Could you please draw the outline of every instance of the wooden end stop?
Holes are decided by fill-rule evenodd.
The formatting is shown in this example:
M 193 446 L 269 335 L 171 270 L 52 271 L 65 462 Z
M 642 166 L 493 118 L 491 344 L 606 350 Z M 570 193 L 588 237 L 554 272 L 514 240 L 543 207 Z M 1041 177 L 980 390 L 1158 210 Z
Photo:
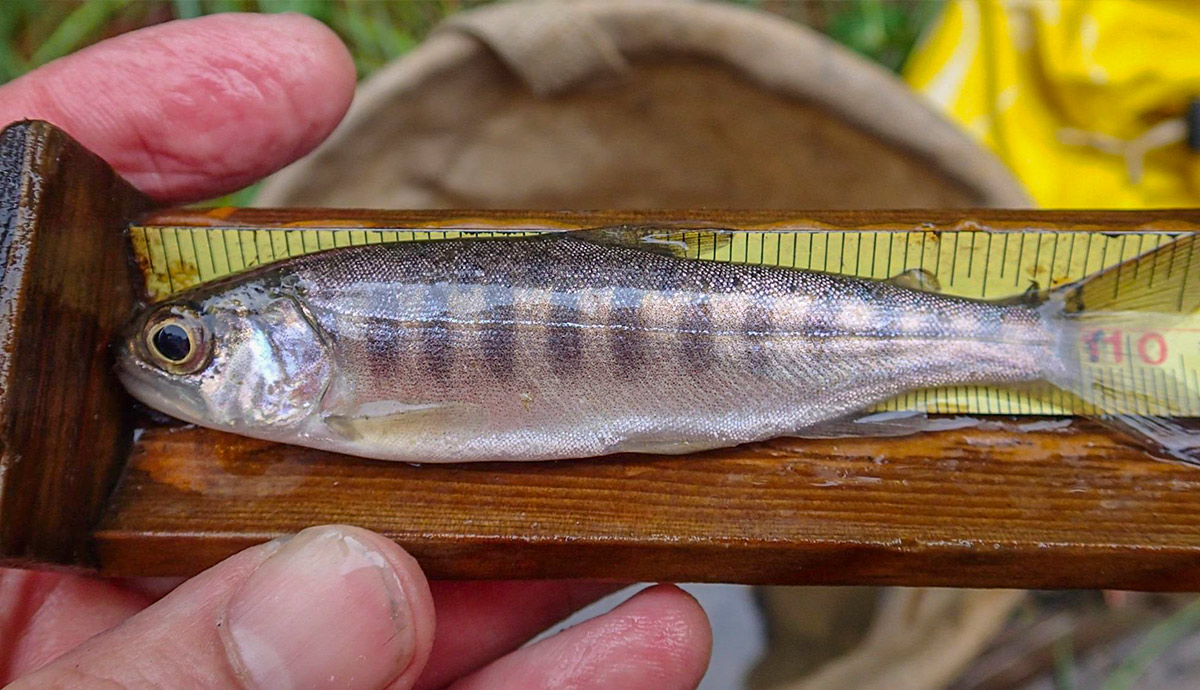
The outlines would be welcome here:
M 127 454 L 130 437 L 127 399 L 114 375 L 109 350 L 111 340 L 132 309 L 134 296 L 123 233 L 128 218 L 148 207 L 149 200 L 119 177 L 105 162 L 58 129 L 46 122 L 24 121 L 0 131 L 0 564 L 47 564 L 93 566 L 97 563 L 89 543 L 90 534 Z

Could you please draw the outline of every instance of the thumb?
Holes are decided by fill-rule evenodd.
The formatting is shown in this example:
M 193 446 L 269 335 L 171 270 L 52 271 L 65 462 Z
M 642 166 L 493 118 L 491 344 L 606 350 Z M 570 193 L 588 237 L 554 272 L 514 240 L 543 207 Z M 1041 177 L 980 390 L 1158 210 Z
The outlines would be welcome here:
M 17 681 L 10 688 L 148 689 L 152 688 L 257 690 L 339 688 L 354 690 L 408 690 L 424 666 L 432 646 L 434 622 L 433 605 L 426 580 L 414 560 L 394 543 L 366 530 L 341 526 L 308 528 L 289 540 L 273 542 L 249 549 L 209 569 L 118 627 L 95 638 L 38 671 Z

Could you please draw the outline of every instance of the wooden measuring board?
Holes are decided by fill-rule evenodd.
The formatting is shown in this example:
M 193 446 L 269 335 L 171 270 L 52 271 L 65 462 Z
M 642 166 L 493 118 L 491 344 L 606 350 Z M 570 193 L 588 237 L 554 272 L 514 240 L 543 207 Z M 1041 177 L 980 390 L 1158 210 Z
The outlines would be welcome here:
M 693 255 L 693 259 L 783 266 L 884 280 L 916 267 L 937 278 L 942 293 L 978 299 L 1001 299 L 1020 295 L 1031 288 L 1058 287 L 1149 252 L 1179 237 L 1180 233 L 1159 231 L 1077 232 L 1054 230 L 845 230 L 810 228 L 766 230 L 665 230 L 676 237 L 710 234 L 725 240 L 694 244 L 711 248 Z M 339 247 L 386 242 L 425 241 L 471 236 L 493 237 L 504 232 L 448 228 L 419 230 L 306 226 L 274 229 L 213 228 L 177 226 L 133 226 L 129 234 L 132 248 L 143 270 L 146 292 L 154 300 L 231 273 L 286 258 Z M 1120 339 L 1116 347 L 1103 348 L 1104 360 L 1092 363 L 1098 376 L 1131 377 L 1143 403 L 1138 413 L 1200 416 L 1200 314 L 1189 314 L 1178 319 L 1164 319 L 1162 328 L 1121 331 L 1100 336 Z M 876 407 L 880 411 L 918 410 L 938 414 L 1063 415 L 1096 414 L 1096 408 L 1058 389 L 1043 385 L 1020 389 L 967 386 L 912 391 Z M 1149 273 L 1130 279 L 1163 280 Z M 513 229 L 507 234 L 526 235 L 530 230 Z
M 1144 446 L 1083 418 L 994 417 L 986 426 L 949 429 L 897 438 L 780 439 L 684 456 L 625 455 L 558 462 L 422 466 L 374 461 L 139 418 L 116 378 L 108 346 L 140 302 L 238 268 L 331 244 L 460 232 L 546 232 L 629 224 L 735 230 L 739 239 L 710 259 L 774 262 L 883 278 L 917 264 L 936 274 L 946 292 L 994 298 L 1069 280 L 1179 235 L 1200 231 L 1200 210 L 1053 212 L 1023 210 L 574 212 L 167 209 L 157 211 L 97 157 L 45 122 L 25 122 L 0 131 L 0 566 L 84 569 L 121 576 L 192 575 L 243 548 L 320 523 L 352 523 L 377 531 L 408 549 L 431 579 L 568 578 L 762 583 L 1200 590 L 1200 468 L 1155 459 Z M 1171 320 L 1160 341 L 1146 333 L 1103 333 L 1101 354 L 1121 348 L 1121 367 L 1162 373 L 1194 370 L 1194 321 Z M 1037 411 L 971 391 L 946 409 Z M 1194 312 L 1200 290 L 1181 291 L 1182 312 Z

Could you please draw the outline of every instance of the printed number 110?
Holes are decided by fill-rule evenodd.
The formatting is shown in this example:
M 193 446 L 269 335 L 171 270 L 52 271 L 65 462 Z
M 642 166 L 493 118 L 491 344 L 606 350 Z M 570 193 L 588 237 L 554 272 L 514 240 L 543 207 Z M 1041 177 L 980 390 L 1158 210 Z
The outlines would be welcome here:
M 1119 329 L 1114 329 L 1110 331 L 1096 330 L 1089 334 L 1085 339 L 1088 350 L 1089 361 L 1095 363 L 1101 361 L 1102 345 L 1108 346 L 1104 350 L 1111 352 L 1112 360 L 1118 364 L 1123 363 L 1125 356 L 1125 333 Z M 1167 344 L 1163 336 L 1156 332 L 1145 332 L 1136 342 L 1135 350 L 1138 358 L 1147 365 L 1161 365 L 1166 361 L 1168 354 Z

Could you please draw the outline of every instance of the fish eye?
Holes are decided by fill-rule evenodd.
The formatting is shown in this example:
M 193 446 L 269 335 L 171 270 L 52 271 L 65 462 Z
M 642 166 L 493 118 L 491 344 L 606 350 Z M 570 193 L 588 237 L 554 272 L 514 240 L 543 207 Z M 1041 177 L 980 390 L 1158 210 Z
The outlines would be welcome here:
M 169 323 L 160 327 L 153 335 L 151 341 L 156 351 L 167 360 L 174 362 L 180 362 L 186 359 L 192 350 L 192 344 L 188 333 L 180 326 L 173 323 Z
M 181 374 L 193 373 L 204 367 L 207 360 L 207 340 L 204 326 L 197 316 L 181 309 L 172 308 L 153 316 L 147 321 L 145 347 L 153 363 L 160 368 L 172 373 Z

